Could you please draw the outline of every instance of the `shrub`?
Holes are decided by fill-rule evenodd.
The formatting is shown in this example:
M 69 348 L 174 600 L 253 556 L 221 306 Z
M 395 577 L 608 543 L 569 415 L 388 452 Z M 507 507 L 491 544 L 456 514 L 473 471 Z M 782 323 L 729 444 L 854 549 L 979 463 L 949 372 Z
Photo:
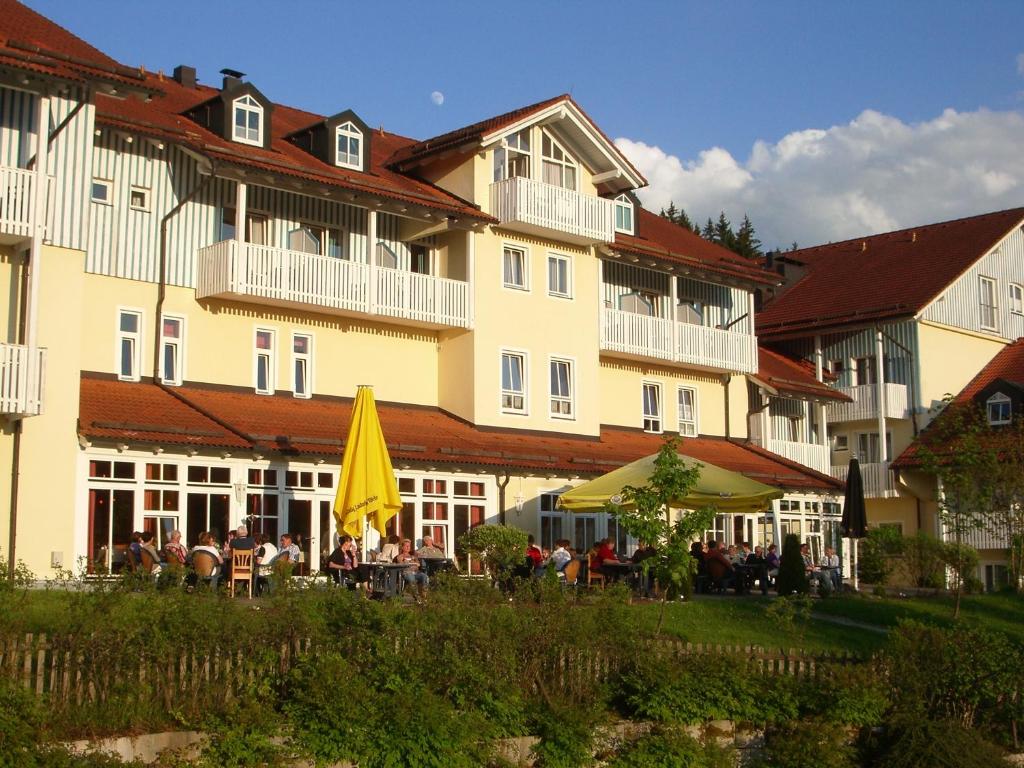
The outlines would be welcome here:
M 459 538 L 459 547 L 467 552 L 480 558 L 487 569 L 493 574 L 502 571 L 506 571 L 523 564 L 527 545 L 527 533 L 519 528 L 497 525 L 482 525 L 470 529 Z
M 885 679 L 884 672 L 876 662 L 853 665 L 823 665 L 819 667 L 817 680 L 805 691 L 801 709 L 805 715 L 818 717 L 828 723 L 859 727 L 872 727 L 882 723 L 890 706 L 889 687 Z
M 999 749 L 984 739 L 981 734 L 956 722 L 915 718 L 902 718 L 891 725 L 885 735 L 876 746 L 872 765 L 878 768 L 989 768 L 1003 764 L 1003 754 Z
M 779 595 L 804 594 L 809 593 L 809 584 L 800 550 L 801 546 L 799 538 L 796 534 L 787 534 L 784 540 L 778 577 L 776 583 L 776 588 Z
M 904 563 L 908 576 L 917 587 L 938 589 L 944 587 L 945 583 L 946 549 L 944 543 L 920 530 L 915 536 L 905 538 L 902 548 Z
M 593 761 L 595 727 L 607 716 L 602 702 L 592 702 L 584 700 L 568 703 L 551 701 L 548 706 L 540 708 L 533 719 L 531 732 L 540 739 L 530 751 L 539 768 L 575 768 L 582 765 L 590 765 Z
M 888 581 L 894 566 L 894 557 L 901 554 L 903 550 L 903 537 L 898 529 L 891 527 L 871 528 L 858 545 L 858 568 L 859 578 L 868 583 L 878 585 L 885 585 Z
M 772 726 L 766 730 L 764 748 L 753 763 L 759 768 L 806 768 L 810 766 L 827 766 L 831 768 L 857 768 L 856 751 L 848 742 L 848 736 L 842 728 L 817 720 L 796 720 Z
M 651 732 L 623 746 L 617 755 L 608 762 L 608 768 L 716 768 L 735 764 L 734 750 L 719 746 L 710 740 L 703 744 L 697 740 L 687 735 L 679 728 L 654 727 Z

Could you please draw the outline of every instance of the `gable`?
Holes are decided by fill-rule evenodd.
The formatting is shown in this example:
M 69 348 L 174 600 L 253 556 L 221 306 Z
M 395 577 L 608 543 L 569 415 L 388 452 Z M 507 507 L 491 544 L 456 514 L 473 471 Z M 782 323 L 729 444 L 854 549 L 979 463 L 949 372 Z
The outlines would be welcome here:
M 367 125 L 352 109 L 341 112 L 287 135 L 285 139 L 329 165 L 363 171 L 369 170 L 371 166 L 371 151 L 372 131 Z M 339 156 L 339 127 L 352 126 L 351 135 L 358 136 L 358 161 L 354 162 L 347 158 Z
M 228 141 L 235 141 L 233 133 L 233 111 L 235 102 L 248 97 L 262 110 L 261 140 L 259 144 L 263 149 L 269 149 L 271 145 L 273 103 L 268 99 L 251 83 L 243 82 L 231 77 L 225 77 L 223 88 L 212 98 L 187 110 L 185 115 L 199 124 Z

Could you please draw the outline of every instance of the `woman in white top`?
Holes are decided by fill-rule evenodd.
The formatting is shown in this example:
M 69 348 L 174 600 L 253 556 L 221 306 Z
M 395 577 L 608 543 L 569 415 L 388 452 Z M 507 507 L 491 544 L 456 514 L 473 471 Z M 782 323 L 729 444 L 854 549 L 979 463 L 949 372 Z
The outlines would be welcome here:
M 221 572 L 223 561 L 220 551 L 214 546 L 213 535 L 209 532 L 202 532 L 199 537 L 199 544 L 192 549 L 193 554 L 198 551 L 206 552 L 212 555 L 217 563 L 211 575 L 217 576 Z

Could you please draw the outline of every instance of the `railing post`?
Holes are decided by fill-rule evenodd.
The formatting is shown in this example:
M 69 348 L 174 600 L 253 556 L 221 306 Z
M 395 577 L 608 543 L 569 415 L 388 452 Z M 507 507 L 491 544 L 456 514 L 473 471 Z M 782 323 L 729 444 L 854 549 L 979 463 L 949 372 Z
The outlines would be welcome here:
M 376 314 L 377 306 L 377 268 L 375 261 L 377 238 L 377 212 L 369 209 L 368 214 L 367 239 L 367 266 L 368 284 L 366 313 L 371 314 Z

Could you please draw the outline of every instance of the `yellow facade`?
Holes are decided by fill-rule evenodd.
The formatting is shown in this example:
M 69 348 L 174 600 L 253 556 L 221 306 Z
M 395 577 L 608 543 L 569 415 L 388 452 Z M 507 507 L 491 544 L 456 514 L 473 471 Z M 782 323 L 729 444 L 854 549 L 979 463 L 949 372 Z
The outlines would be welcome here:
M 919 350 L 921 378 L 920 385 L 921 399 L 927 408 L 940 405 L 945 397 L 959 393 L 981 369 L 1008 343 L 1001 338 L 936 324 L 921 320 L 918 325 Z

